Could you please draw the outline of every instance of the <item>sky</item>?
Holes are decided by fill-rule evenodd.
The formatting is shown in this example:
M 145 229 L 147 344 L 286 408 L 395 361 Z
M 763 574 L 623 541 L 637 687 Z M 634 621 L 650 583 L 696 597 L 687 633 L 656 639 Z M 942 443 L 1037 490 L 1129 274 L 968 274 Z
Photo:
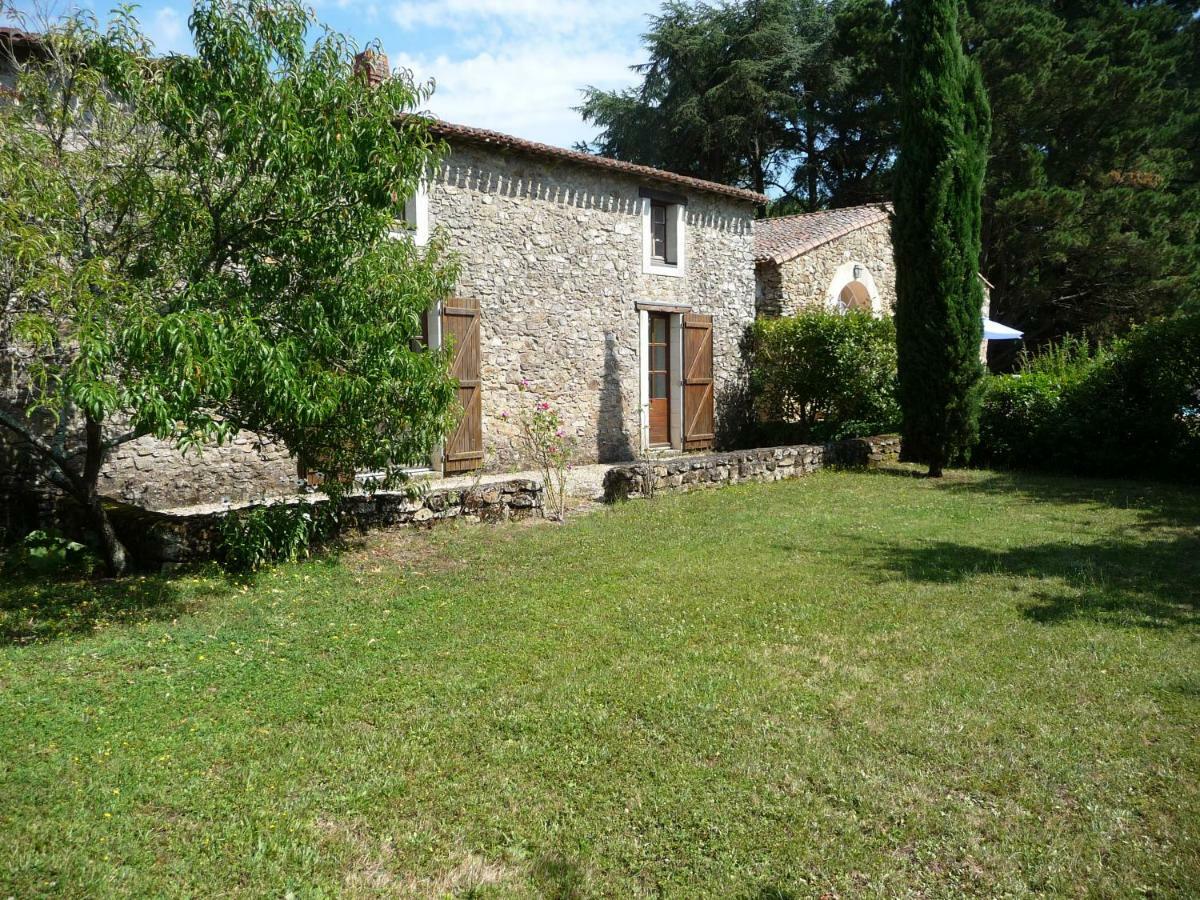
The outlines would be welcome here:
M 638 0 L 348 0 L 310 0 L 319 20 L 363 44 L 378 37 L 392 66 L 410 68 L 418 80 L 435 79 L 436 91 L 426 107 L 443 119 L 567 147 L 595 135 L 572 108 L 580 103 L 580 90 L 589 85 L 607 89 L 626 87 L 638 79 L 629 67 L 645 60 L 641 37 L 661 3 Z M 189 3 L 151 0 L 141 5 L 138 16 L 159 51 L 187 52 L 191 46 L 187 26 Z M 19 0 L 17 9 L 29 9 L 28 0 Z M 110 4 L 99 3 L 94 8 L 104 11 Z

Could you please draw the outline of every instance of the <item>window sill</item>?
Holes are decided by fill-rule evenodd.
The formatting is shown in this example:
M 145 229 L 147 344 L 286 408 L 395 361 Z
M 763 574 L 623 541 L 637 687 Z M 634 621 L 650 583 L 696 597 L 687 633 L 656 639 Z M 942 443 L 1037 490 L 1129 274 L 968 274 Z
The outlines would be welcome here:
M 657 263 L 652 261 L 644 265 L 643 270 L 643 274 L 648 274 L 672 277 L 684 277 L 685 271 L 683 267 L 677 264 Z

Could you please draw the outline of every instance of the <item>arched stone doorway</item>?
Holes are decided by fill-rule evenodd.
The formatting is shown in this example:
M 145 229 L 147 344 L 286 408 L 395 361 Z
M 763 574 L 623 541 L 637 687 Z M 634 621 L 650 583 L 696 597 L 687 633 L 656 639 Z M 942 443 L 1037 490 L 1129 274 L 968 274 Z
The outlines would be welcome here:
M 858 261 L 850 260 L 839 266 L 833 275 L 827 296 L 827 308 L 839 312 L 858 311 L 878 315 L 883 313 L 882 302 L 871 273 L 867 267 Z
M 872 304 L 870 294 L 866 286 L 862 282 L 853 281 L 843 287 L 837 299 L 842 312 L 856 311 L 861 312 L 872 312 Z

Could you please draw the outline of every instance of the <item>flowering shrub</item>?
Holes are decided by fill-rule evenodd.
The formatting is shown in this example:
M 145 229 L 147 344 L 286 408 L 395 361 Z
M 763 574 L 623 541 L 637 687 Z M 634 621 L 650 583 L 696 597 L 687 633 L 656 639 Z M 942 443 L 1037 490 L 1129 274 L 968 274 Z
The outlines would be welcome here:
M 565 515 L 566 503 L 566 474 L 570 469 L 576 443 L 574 436 L 569 434 L 560 415 L 548 402 L 538 401 L 529 408 L 524 408 L 516 414 L 516 421 L 520 429 L 519 436 L 523 456 L 533 461 L 541 474 L 544 488 L 543 515 L 563 521 Z M 531 393 L 528 380 L 522 380 L 519 387 L 523 396 Z M 506 410 L 501 416 L 508 420 L 512 415 Z

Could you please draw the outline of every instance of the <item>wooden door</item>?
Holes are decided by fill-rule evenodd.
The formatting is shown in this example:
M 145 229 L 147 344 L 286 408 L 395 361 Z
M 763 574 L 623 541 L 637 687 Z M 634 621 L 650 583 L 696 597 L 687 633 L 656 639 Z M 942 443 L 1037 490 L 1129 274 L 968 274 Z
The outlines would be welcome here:
M 683 450 L 712 449 L 714 440 L 713 326 L 712 317 L 707 315 L 685 314 L 683 318 Z
M 479 326 L 479 300 L 455 298 L 445 301 L 442 313 L 442 339 L 451 348 L 453 355 L 451 374 L 458 382 L 458 397 L 462 412 L 462 416 L 444 445 L 443 470 L 446 475 L 469 471 L 479 467 L 483 462 L 482 413 L 480 373 L 481 360 Z
M 649 446 L 669 446 L 671 441 L 670 428 L 671 415 L 670 390 L 670 315 L 661 313 L 651 313 L 649 317 L 648 358 L 649 400 Z

